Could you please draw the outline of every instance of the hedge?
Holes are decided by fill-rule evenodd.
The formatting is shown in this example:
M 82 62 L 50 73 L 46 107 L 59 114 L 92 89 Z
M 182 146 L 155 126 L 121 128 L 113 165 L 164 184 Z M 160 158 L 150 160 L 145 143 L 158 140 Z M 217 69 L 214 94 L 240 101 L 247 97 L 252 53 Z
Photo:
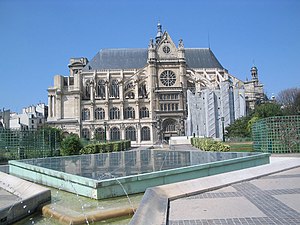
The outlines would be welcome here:
M 102 153 L 115 152 L 127 150 L 131 148 L 131 142 L 130 140 L 126 140 L 124 141 L 111 142 L 101 143 L 97 143 L 89 144 L 85 146 L 80 150 L 80 154 L 91 154 Z
M 214 139 L 206 138 L 198 138 L 196 137 L 191 139 L 191 144 L 195 147 L 200 149 L 204 151 L 215 151 L 226 152 L 230 151 L 230 146 L 228 145 L 223 144 L 222 142 L 213 140 Z

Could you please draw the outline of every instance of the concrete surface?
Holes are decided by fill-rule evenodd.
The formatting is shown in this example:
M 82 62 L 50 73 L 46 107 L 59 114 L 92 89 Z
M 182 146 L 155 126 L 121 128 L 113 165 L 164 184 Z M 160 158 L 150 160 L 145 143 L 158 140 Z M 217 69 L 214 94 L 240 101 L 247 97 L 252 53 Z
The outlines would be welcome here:
M 147 189 L 140 205 L 130 224 L 168 224 L 172 225 L 207 224 L 300 224 L 299 204 L 297 200 L 300 199 L 300 157 L 271 157 L 271 164 L 211 176 Z M 146 200 L 151 198 L 151 204 Z
M 38 207 L 47 202 L 51 200 L 51 193 L 49 189 L 42 187 L 38 185 L 21 179 L 10 175 L 5 173 L 0 172 L 0 225 L 10 224 L 37 211 Z

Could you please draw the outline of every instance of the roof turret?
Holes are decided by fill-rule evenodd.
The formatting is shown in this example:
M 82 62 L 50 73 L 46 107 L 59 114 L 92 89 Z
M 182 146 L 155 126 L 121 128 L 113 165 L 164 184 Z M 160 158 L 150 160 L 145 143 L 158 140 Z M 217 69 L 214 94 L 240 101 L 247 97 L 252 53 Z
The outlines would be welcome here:
M 156 43 L 159 43 L 159 40 L 160 42 L 162 35 L 163 37 L 162 26 L 160 23 L 158 23 L 157 28 L 158 29 L 157 34 L 155 40 L 156 38 Z

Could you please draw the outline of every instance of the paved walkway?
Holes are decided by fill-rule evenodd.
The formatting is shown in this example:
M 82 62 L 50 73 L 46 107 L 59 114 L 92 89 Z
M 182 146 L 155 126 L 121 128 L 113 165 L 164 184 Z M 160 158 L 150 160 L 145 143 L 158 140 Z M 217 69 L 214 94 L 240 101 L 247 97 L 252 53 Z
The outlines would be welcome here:
M 239 183 L 214 191 L 175 200 L 170 202 L 169 219 L 169 225 L 204 225 L 213 224 L 226 225 L 247 224 L 251 225 L 258 224 L 262 225 L 271 224 L 281 224 L 285 225 L 300 224 L 300 167 L 253 180 Z

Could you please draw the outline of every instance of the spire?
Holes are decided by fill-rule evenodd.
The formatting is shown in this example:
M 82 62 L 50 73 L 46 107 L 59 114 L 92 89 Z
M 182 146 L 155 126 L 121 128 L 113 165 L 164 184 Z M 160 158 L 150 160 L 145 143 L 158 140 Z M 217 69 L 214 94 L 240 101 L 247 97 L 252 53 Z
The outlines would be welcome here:
M 159 40 L 160 42 L 162 35 L 163 37 L 162 26 L 160 23 L 161 22 L 158 22 L 157 29 L 158 29 L 157 34 L 155 40 L 156 38 L 156 43 L 159 43 Z
M 252 80 L 258 80 L 258 71 L 257 67 L 253 66 L 250 71 L 251 71 Z

